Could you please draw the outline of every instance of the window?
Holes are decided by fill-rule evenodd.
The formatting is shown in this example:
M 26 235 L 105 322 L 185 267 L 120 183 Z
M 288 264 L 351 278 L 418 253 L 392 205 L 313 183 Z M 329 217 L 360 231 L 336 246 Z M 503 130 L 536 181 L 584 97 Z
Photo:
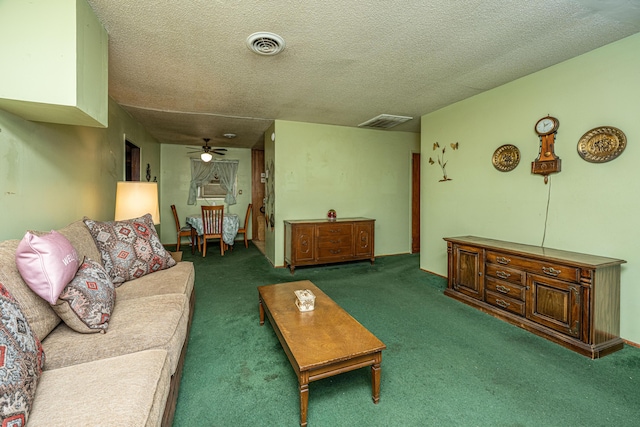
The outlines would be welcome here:
M 220 177 L 214 174 L 213 178 L 205 182 L 199 186 L 198 191 L 198 197 L 202 199 L 211 198 L 215 198 L 224 199 L 227 193 L 222 187 L 220 183 Z
M 188 205 L 196 205 L 197 199 L 223 199 L 229 205 L 236 204 L 238 160 L 214 160 L 207 163 L 203 162 L 199 159 L 191 159 L 191 181 L 189 189 Z M 226 192 L 222 190 L 226 188 Z

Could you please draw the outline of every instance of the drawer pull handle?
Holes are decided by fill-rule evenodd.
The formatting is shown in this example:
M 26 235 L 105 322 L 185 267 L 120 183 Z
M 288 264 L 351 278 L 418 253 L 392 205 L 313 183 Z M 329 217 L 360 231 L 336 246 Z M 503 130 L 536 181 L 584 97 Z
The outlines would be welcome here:
M 511 260 L 505 257 L 500 257 L 502 256 L 498 257 L 497 256 L 496 261 L 500 264 L 506 265 L 508 264 L 512 261 Z
M 507 302 L 501 299 L 496 299 L 496 304 L 503 308 L 506 308 L 510 306 L 510 303 Z
M 509 293 L 510 290 L 511 289 L 502 285 L 496 285 L 496 290 L 502 293 L 506 293 L 505 294 Z
M 340 229 L 330 229 L 329 231 L 332 233 L 336 233 L 340 232 Z
M 330 244 L 331 243 L 335 244 L 340 243 L 340 240 L 330 240 Z
M 553 276 L 558 276 L 561 272 L 561 270 L 557 270 L 551 267 L 542 267 L 543 272 L 548 275 Z
M 341 249 L 334 250 L 332 249 L 328 251 L 333 254 L 337 254 L 341 253 Z
M 509 278 L 511 274 L 503 271 L 498 270 L 497 272 L 496 270 L 496 275 L 500 278 L 505 279 Z

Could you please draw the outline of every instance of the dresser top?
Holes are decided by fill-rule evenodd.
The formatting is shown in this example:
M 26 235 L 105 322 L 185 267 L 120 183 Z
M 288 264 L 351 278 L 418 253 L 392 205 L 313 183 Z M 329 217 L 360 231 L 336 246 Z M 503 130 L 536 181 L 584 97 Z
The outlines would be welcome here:
M 473 246 L 479 246 L 490 250 L 507 251 L 514 254 L 561 262 L 569 262 L 575 265 L 591 267 L 602 267 L 626 263 L 624 260 L 568 251 L 531 245 L 522 244 L 511 242 L 472 236 L 455 237 L 444 238 L 445 241 Z
M 295 220 L 284 220 L 285 223 L 295 224 L 308 223 L 331 223 L 365 221 L 375 221 L 375 219 L 360 217 L 353 217 L 349 218 L 345 217 L 346 218 L 338 218 L 334 220 L 329 220 L 325 218 L 323 219 L 317 219 Z

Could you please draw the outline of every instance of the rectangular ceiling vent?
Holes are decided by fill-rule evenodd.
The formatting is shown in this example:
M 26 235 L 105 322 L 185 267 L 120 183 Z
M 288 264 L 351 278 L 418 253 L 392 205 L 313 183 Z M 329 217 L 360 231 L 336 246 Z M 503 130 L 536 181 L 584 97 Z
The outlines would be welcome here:
M 402 116 L 383 114 L 380 115 L 358 125 L 358 127 L 363 127 L 375 129 L 389 129 L 405 122 L 413 119 L 413 117 Z

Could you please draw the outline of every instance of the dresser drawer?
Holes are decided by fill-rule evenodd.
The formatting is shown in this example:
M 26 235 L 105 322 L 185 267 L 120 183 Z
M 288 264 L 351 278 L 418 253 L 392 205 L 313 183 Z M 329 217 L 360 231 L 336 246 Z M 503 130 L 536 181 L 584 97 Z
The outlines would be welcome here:
M 507 296 L 521 301 L 525 301 L 525 295 L 526 287 L 518 284 L 501 281 L 493 278 L 488 277 L 486 278 L 485 289 L 488 291 Z
M 524 273 L 521 271 L 513 269 L 500 265 L 487 263 L 485 267 L 485 272 L 486 276 L 490 277 L 494 277 L 499 279 L 513 283 L 523 283 L 523 279 Z
M 333 236 L 324 236 L 317 239 L 319 248 L 350 248 L 352 244 L 352 239 L 351 235 L 337 235 Z
M 487 262 L 524 270 L 535 273 L 564 280 L 578 282 L 580 277 L 580 268 L 570 267 L 565 265 L 552 263 L 530 259 L 521 258 L 516 256 L 491 251 L 487 251 L 486 256 Z
M 352 224 L 346 223 L 347 224 L 339 223 L 328 223 L 324 224 L 316 225 L 317 235 L 320 238 L 326 237 L 347 236 L 351 238 L 353 228 Z
M 498 294 L 487 290 L 485 298 L 486 302 L 492 305 L 507 311 L 521 316 L 525 316 L 525 303 L 508 297 L 504 295 Z
M 324 259 L 333 258 L 345 258 L 352 257 L 352 251 L 350 246 L 346 247 L 319 247 L 317 251 L 318 259 L 320 262 Z

